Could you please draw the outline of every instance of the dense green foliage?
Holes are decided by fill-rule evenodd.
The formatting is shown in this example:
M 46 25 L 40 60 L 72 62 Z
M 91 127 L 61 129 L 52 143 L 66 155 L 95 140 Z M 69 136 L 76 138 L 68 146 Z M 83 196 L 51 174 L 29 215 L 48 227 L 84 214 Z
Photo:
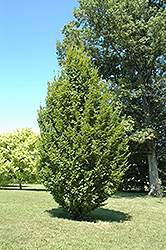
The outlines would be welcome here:
M 74 217 L 80 218 L 85 214 L 101 206 L 106 199 L 117 189 L 121 181 L 122 176 L 127 168 L 127 162 L 128 148 L 127 144 L 128 140 L 125 132 L 128 128 L 128 124 L 125 119 L 120 120 L 119 115 L 120 110 L 116 108 L 108 88 L 107 84 L 98 77 L 98 70 L 92 66 L 91 59 L 87 57 L 87 54 L 83 53 L 83 49 L 78 49 L 71 46 L 68 51 L 64 66 L 58 79 L 54 78 L 54 82 L 48 83 L 48 91 L 46 99 L 46 106 L 40 108 L 38 121 L 40 129 L 41 142 L 40 151 L 41 162 L 40 165 L 40 173 L 44 184 L 54 197 L 55 201 L 68 211 Z
M 25 128 L 21 130 L 17 130 L 13 132 L 4 133 L 0 135 L 0 185 L 15 184 L 19 184 L 21 189 L 23 183 L 28 183 L 26 182 L 32 183 L 37 181 L 37 166 L 38 154 L 37 147 L 38 135 L 29 128 Z
M 116 93 L 117 99 L 121 101 L 123 108 L 123 114 L 132 116 L 134 123 L 134 130 L 130 142 L 130 148 L 131 154 L 130 159 L 131 167 L 125 179 L 125 187 L 140 186 L 144 189 L 145 184 L 150 183 L 150 190 L 155 194 L 159 193 L 158 168 L 159 166 L 159 173 L 164 185 L 165 179 L 166 153 L 166 123 L 165 119 L 166 115 L 166 82 L 165 78 L 166 74 L 166 16 L 165 1 L 131 0 L 116 1 L 114 0 L 79 0 L 79 8 L 74 10 L 74 20 L 65 25 L 63 31 L 64 37 L 63 42 L 57 42 L 57 54 L 61 65 L 65 59 L 67 45 L 73 42 L 77 45 L 83 44 L 84 48 L 92 57 L 93 63 L 99 67 L 99 72 L 106 80 L 110 79 L 110 84 L 112 88 Z M 147 173 L 149 171 L 149 180 Z

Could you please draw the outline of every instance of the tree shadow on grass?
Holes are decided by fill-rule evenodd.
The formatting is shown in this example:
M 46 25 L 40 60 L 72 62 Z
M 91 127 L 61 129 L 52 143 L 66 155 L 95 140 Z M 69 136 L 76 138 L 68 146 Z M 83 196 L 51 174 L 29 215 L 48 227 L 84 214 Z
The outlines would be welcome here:
M 158 198 L 160 197 L 154 196 L 150 196 L 149 197 L 148 192 L 142 192 L 144 193 L 138 192 L 134 192 L 136 191 L 132 192 L 125 191 L 121 192 L 120 191 L 116 192 L 113 196 L 110 197 L 113 198 L 119 198 L 117 199 L 124 198 L 130 199 L 139 198 L 146 198 L 150 197 L 154 198 Z M 163 197 L 166 197 L 166 192 L 164 189 L 163 193 Z
M 22 185 L 22 189 L 19 188 L 19 185 L 5 185 L 7 186 L 2 186 L 1 185 L 0 190 L 7 190 L 12 191 L 10 190 L 23 191 L 46 191 L 46 189 L 44 188 L 31 188 L 30 186 L 26 185 Z
M 128 198 L 126 199 L 130 198 L 128 199 L 139 198 L 137 197 L 142 198 L 147 197 L 148 193 L 146 192 L 147 193 L 133 192 L 129 192 L 125 191 L 121 192 L 120 191 L 116 192 L 113 196 L 112 194 L 111 198 L 119 198 L 117 199 L 124 198 Z
M 108 222 L 117 222 L 122 223 L 122 222 L 131 220 L 131 216 L 130 215 L 119 211 L 111 210 L 103 208 L 99 208 L 88 214 L 85 216 L 80 220 L 77 221 L 82 221 L 93 222 L 95 223 L 99 221 Z M 57 209 L 48 210 L 44 211 L 49 213 L 51 217 L 55 217 L 60 218 L 72 220 L 71 216 L 62 208 L 55 208 Z M 73 219 L 76 220 L 78 219 Z

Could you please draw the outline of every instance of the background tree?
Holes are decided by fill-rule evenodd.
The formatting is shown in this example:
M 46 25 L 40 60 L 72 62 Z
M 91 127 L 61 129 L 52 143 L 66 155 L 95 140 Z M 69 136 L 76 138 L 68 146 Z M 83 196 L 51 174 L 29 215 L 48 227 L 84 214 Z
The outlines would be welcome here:
M 111 104 L 111 95 L 105 82 L 98 77 L 98 70 L 92 67 L 91 59 L 87 57 L 87 54 L 83 53 L 83 49 L 79 49 L 72 47 L 67 52 L 66 59 L 60 76 L 51 83 L 48 83 L 48 91 L 46 99 L 46 106 L 40 108 L 38 121 L 40 129 L 41 141 L 40 155 L 41 159 L 40 168 L 40 173 L 44 184 L 53 196 L 56 202 L 64 208 L 75 218 L 82 218 L 83 215 L 102 205 L 105 200 L 117 189 L 121 181 L 122 176 L 127 168 L 127 157 L 128 153 L 127 138 L 125 132 L 128 126 L 125 120 L 120 121 L 119 112 L 114 106 L 113 100 Z
M 26 128 L 12 132 L 4 133 L 0 135 L 0 185 L 15 184 L 19 184 L 21 190 L 22 188 L 22 184 L 27 182 L 31 183 L 37 181 L 37 168 L 38 154 L 37 147 L 38 135 L 29 128 Z
M 64 38 L 62 43 L 57 42 L 57 52 L 60 64 L 62 64 L 65 57 L 65 50 L 67 46 L 72 40 L 78 45 L 83 42 L 85 50 L 88 50 L 92 57 L 93 63 L 99 67 L 99 72 L 106 80 L 110 80 L 111 89 L 115 91 L 118 100 L 120 100 L 123 106 L 123 114 L 131 115 L 134 121 L 134 129 L 135 133 L 131 136 L 130 149 L 131 153 L 130 160 L 132 167 L 136 166 L 142 171 L 139 173 L 147 172 L 146 164 L 149 168 L 150 194 L 161 194 L 158 173 L 158 164 L 160 168 L 161 176 L 164 181 L 166 146 L 165 148 L 166 136 L 166 83 L 165 78 L 166 66 L 165 62 L 166 54 L 166 18 L 165 1 L 130 0 L 117 1 L 111 0 L 79 0 L 80 7 L 74 10 L 74 20 L 65 25 L 63 30 Z M 139 168 L 137 162 L 142 162 Z M 148 160 L 143 159 L 145 154 Z

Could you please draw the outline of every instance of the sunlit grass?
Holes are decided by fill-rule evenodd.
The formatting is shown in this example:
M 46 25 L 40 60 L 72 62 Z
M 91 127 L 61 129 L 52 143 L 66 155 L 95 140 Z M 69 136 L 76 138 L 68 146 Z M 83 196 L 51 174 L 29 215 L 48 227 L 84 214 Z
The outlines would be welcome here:
M 148 250 L 159 249 L 166 249 L 166 198 L 164 197 L 161 202 L 158 198 L 149 197 L 143 194 L 127 193 L 118 193 L 109 199 L 105 206 L 96 210 L 81 221 L 71 220 L 69 216 L 55 203 L 51 195 L 43 189 L 43 185 L 26 185 L 22 191 L 16 188 L 12 188 L 0 189 L 0 249 L 12 249 L 16 250 L 35 249 L 66 249 L 81 250 L 98 249 L 102 250 L 107 249 L 121 250 L 126 249 L 144 249 Z

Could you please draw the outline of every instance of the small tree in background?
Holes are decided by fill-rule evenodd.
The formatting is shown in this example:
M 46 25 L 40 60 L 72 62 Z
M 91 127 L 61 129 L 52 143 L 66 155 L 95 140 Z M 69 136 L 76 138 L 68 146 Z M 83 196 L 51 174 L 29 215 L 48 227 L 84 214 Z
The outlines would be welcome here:
M 41 140 L 40 149 L 41 164 L 40 165 L 40 173 L 44 184 L 51 193 L 58 204 L 64 208 L 71 214 L 73 218 L 82 218 L 83 215 L 101 206 L 106 199 L 117 189 L 121 181 L 122 176 L 127 168 L 128 141 L 125 135 L 125 129 L 128 123 L 124 120 L 120 121 L 119 115 L 119 111 L 114 107 L 113 96 L 111 97 L 108 87 L 105 83 L 99 79 L 97 69 L 92 67 L 91 59 L 87 57 L 87 54 L 83 53 L 83 49 L 77 49 L 73 47 L 67 50 L 67 55 L 64 66 L 58 79 L 54 78 L 53 82 L 48 84 L 48 91 L 46 99 L 46 106 L 40 108 L 38 121 L 40 129 Z
M 4 133 L 0 135 L 0 185 L 15 184 L 19 184 L 21 190 L 23 185 L 21 184 L 29 182 L 31 183 L 37 181 L 37 166 L 38 154 L 37 147 L 38 135 L 29 128 L 24 128 L 24 129 L 13 131 L 15 132 Z

